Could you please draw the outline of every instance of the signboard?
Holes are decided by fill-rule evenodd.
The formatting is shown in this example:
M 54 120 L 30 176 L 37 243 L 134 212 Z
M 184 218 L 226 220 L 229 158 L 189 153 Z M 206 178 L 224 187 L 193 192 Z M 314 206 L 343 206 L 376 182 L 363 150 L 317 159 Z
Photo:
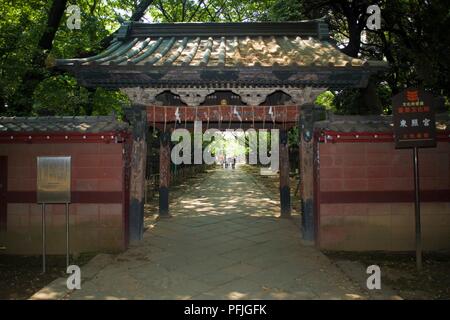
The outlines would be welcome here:
M 432 147 L 436 147 L 435 109 L 434 102 L 434 96 L 422 90 L 414 89 L 407 89 L 392 98 L 394 129 L 396 148 Z
M 49 204 L 54 203 L 70 203 L 71 199 L 71 192 L 70 188 L 71 184 L 71 157 L 37 157 L 37 202 Z

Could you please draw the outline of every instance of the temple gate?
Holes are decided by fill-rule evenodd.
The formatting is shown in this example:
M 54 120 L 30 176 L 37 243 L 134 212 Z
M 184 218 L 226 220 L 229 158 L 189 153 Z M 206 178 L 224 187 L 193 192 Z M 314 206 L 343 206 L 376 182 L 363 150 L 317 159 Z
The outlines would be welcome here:
M 307 240 L 313 241 L 315 237 L 316 217 L 314 212 L 313 125 L 315 118 L 315 101 L 318 95 L 326 90 L 366 87 L 371 74 L 385 69 L 387 65 L 381 61 L 366 61 L 347 56 L 332 44 L 326 23 L 321 20 L 299 22 L 223 23 L 182 23 L 170 24 L 124 23 L 108 49 L 96 56 L 78 59 L 61 59 L 56 61 L 56 67 L 73 73 L 82 85 L 89 87 L 120 88 L 131 100 L 132 108 L 127 109 L 126 117 L 133 127 L 132 164 L 130 182 L 130 240 L 142 239 L 147 126 L 156 127 L 161 131 L 160 152 L 160 216 L 169 215 L 170 157 L 170 133 L 177 125 L 192 130 L 194 121 L 201 121 L 211 128 L 224 129 L 231 128 L 280 129 L 280 194 L 281 216 L 290 216 L 289 165 L 287 130 L 295 126 L 300 127 L 299 168 L 301 185 L 303 237 Z

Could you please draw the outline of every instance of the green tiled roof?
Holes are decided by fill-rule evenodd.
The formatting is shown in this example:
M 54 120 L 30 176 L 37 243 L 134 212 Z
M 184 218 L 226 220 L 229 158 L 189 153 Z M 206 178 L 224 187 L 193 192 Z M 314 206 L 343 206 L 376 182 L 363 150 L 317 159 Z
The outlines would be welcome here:
M 296 66 L 300 67 L 315 66 L 335 67 L 356 66 L 385 66 L 386 63 L 379 61 L 367 61 L 347 56 L 316 32 L 305 32 L 304 22 L 290 23 L 230 23 L 224 24 L 216 23 L 200 24 L 196 23 L 160 24 L 149 24 L 135 23 L 125 25 L 119 35 L 124 34 L 106 50 L 99 55 L 81 59 L 63 59 L 57 60 L 57 65 L 69 65 L 76 64 L 89 65 L 93 64 L 102 65 L 135 65 L 152 67 L 165 66 L 198 66 L 215 67 L 219 66 L 234 67 L 247 67 L 260 66 L 264 67 L 281 66 Z
M 65 59 L 56 59 L 55 67 L 74 73 L 82 84 L 89 86 L 120 87 L 134 86 L 207 85 L 215 84 L 273 85 L 314 86 L 335 88 L 356 87 L 365 87 L 370 73 L 386 70 L 388 64 L 383 61 L 369 61 L 353 58 L 340 51 L 330 40 L 326 23 L 319 20 L 297 22 L 207 23 L 172 23 L 168 24 L 124 23 L 109 48 L 97 55 L 85 58 Z

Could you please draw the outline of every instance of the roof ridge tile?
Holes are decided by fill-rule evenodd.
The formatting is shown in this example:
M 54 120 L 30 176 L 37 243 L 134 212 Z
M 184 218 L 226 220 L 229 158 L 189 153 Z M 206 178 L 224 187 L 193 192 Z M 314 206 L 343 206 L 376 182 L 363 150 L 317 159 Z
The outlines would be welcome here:
M 128 130 L 129 126 L 126 122 L 120 121 L 113 116 L 98 116 L 56 116 L 34 117 L 0 117 L 0 132 L 38 132 L 65 132 L 94 133 L 107 132 L 104 130 L 115 131 Z

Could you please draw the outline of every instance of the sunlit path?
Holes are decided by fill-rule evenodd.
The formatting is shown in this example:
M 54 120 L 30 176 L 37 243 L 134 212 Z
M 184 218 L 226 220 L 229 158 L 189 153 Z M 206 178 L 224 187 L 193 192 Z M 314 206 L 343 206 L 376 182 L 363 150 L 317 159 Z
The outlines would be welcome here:
M 313 248 L 302 245 L 299 229 L 290 219 L 279 219 L 278 194 L 269 194 L 257 185 L 249 174 L 240 169 L 232 170 L 216 169 L 172 194 L 171 209 L 172 218 L 160 220 L 150 225 L 144 236 L 144 240 L 116 257 L 114 262 L 98 273 L 96 277 L 82 284 L 82 290 L 74 292 L 69 298 L 76 299 L 309 299 L 322 298 L 326 299 L 357 298 L 361 294 L 338 269 L 324 256 Z

